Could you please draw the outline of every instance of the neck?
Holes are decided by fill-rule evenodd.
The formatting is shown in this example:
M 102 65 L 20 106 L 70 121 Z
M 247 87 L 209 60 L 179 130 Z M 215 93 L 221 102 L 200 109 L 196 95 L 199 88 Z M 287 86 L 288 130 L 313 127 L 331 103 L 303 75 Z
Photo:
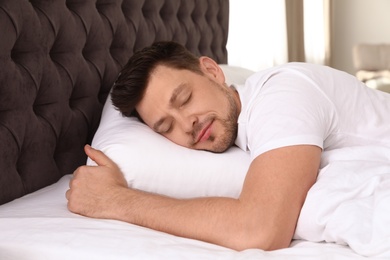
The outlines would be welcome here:
M 241 110 L 241 102 L 239 94 L 235 87 L 232 84 L 229 89 L 230 89 L 233 95 L 233 97 L 237 107 L 237 113 L 240 114 Z

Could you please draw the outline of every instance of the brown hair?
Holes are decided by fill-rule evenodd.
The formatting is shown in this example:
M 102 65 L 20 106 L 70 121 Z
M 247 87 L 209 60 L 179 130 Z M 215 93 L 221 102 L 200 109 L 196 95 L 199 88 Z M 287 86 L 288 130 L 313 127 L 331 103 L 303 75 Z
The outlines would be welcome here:
M 137 52 L 132 56 L 122 70 L 113 87 L 111 97 L 113 104 L 123 115 L 128 117 L 135 116 L 142 120 L 135 109 L 135 107 L 142 99 L 151 74 L 158 65 L 164 65 L 171 68 L 189 70 L 199 74 L 203 74 L 200 68 L 199 59 L 185 48 L 184 46 L 174 42 L 158 42 Z

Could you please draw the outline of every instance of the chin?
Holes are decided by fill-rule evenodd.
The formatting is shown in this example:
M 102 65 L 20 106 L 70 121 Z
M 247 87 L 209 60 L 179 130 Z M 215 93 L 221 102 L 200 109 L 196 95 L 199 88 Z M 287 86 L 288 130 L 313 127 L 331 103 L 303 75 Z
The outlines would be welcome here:
M 220 147 L 210 152 L 217 153 L 221 153 L 225 152 L 234 145 L 229 145 L 225 147 Z
M 213 142 L 213 144 L 211 148 L 201 149 L 202 150 L 208 151 L 214 153 L 222 153 L 226 151 L 231 147 L 234 145 L 234 140 L 236 139 L 233 139 L 233 141 L 226 142 L 226 140 L 220 140 L 220 142 L 218 143 Z

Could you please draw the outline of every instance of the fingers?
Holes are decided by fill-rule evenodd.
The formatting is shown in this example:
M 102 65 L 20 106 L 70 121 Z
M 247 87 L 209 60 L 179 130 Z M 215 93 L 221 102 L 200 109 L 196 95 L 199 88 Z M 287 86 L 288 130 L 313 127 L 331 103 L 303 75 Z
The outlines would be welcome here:
M 85 149 L 84 147 L 85 152 L 89 158 L 90 158 L 99 166 L 114 166 L 115 164 L 113 161 L 102 152 L 99 150 L 93 148 L 89 145 L 85 145 Z

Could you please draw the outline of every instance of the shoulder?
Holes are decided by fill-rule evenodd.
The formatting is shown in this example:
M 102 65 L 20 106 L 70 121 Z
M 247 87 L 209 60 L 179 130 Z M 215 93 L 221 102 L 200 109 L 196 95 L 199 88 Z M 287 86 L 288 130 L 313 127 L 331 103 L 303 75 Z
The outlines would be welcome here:
M 246 92 L 244 98 L 243 110 L 239 120 L 239 124 L 245 125 L 248 143 L 248 147 L 252 154 L 252 157 L 275 148 L 303 144 L 314 145 L 322 148 L 324 140 L 330 133 L 335 126 L 337 121 L 336 111 L 329 97 L 322 88 L 323 83 L 310 74 L 314 70 L 323 67 L 309 64 L 288 64 L 286 65 L 270 69 L 264 74 L 260 74 L 251 78 L 253 84 L 254 79 L 259 83 L 261 77 L 261 85 L 251 85 L 251 82 L 247 82 L 245 88 L 249 88 Z

